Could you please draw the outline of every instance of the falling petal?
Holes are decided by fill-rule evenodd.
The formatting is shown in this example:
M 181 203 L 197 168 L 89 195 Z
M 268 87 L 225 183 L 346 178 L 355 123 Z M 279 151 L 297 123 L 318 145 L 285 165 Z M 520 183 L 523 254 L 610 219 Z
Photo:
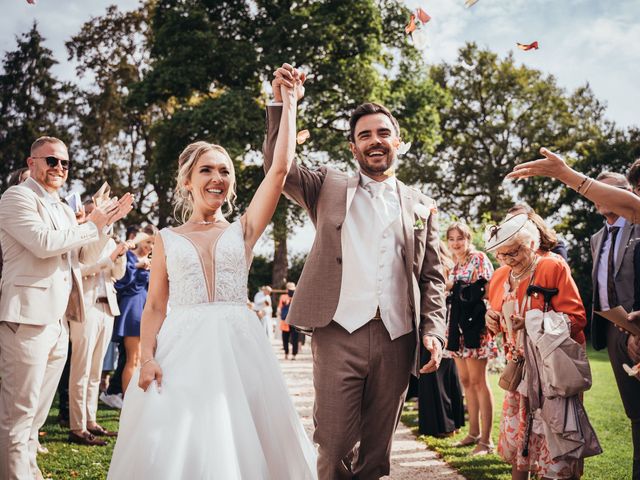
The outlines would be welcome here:
M 474 5 L 479 1 L 477 0 L 465 0 L 465 6 L 468 8 L 472 7 Z
M 415 18 L 416 18 L 414 14 L 411 14 L 410 18 L 409 23 L 405 28 L 405 32 L 406 34 L 410 34 L 416 30 Z
M 640 371 L 638 365 L 631 367 L 625 363 L 624 365 L 623 363 L 623 368 L 625 371 L 629 376 L 637 376 Z
M 27 4 L 28 3 L 32 5 L 35 5 L 36 4 L 36 0 L 27 0 Z
M 418 8 L 416 12 L 417 17 L 423 25 L 424 24 L 425 24 L 431 20 L 431 18 L 422 8 Z
M 426 32 L 422 30 L 418 30 L 411 35 L 413 44 L 416 49 L 423 49 L 427 44 L 428 37 L 427 36 Z
M 400 142 L 397 148 L 397 153 L 398 155 L 402 155 L 406 154 L 409 150 L 411 146 L 411 142 Z
M 536 51 L 539 47 L 538 42 L 536 41 L 533 42 L 529 44 L 527 44 L 517 43 L 517 47 L 522 50 L 524 51 L 528 51 L 532 49 L 536 49 Z
M 309 131 L 305 129 L 297 133 L 296 140 L 297 144 L 301 145 L 302 144 L 310 137 L 310 135 Z

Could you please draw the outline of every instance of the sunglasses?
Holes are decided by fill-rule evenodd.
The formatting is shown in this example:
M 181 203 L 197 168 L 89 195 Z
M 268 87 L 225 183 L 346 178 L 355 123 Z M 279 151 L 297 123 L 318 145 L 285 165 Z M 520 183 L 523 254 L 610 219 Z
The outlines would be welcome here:
M 53 156 L 47 156 L 43 157 L 32 157 L 35 158 L 44 158 L 47 164 L 50 168 L 54 168 L 58 166 L 59 163 L 63 170 L 69 170 L 71 162 L 70 160 L 66 159 L 58 159 L 57 157 Z

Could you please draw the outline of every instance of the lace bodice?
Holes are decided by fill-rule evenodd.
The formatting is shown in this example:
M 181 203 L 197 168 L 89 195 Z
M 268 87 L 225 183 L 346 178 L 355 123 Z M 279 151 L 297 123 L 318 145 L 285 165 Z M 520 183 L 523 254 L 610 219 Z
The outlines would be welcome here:
M 169 303 L 172 307 L 213 302 L 222 302 L 245 303 L 247 299 L 248 265 L 241 221 L 239 220 L 230 224 L 219 236 L 208 239 L 208 245 L 203 246 L 200 238 L 197 244 L 191 237 L 166 228 L 160 231 L 164 245 L 169 283 Z M 213 251 L 211 256 L 202 255 L 199 249 L 205 247 Z M 209 265 L 207 258 L 212 258 L 213 265 Z

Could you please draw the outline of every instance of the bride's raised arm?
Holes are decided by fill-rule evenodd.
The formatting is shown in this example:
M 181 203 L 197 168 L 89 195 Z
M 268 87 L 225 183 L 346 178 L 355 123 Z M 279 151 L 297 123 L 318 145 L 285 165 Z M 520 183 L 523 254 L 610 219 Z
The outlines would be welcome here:
M 296 145 L 296 122 L 297 96 L 298 90 L 303 88 L 303 79 L 298 79 L 293 88 L 280 86 L 282 94 L 283 108 L 279 131 L 275 147 L 273 165 L 266 174 L 250 203 L 244 215 L 245 235 L 245 242 L 248 247 L 253 247 L 271 220 L 277 205 L 294 158 Z

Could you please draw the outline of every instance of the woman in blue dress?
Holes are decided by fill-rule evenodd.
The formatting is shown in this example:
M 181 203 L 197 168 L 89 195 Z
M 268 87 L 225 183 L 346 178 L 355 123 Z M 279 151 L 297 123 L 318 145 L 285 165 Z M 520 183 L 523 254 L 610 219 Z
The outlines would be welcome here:
M 140 357 L 140 325 L 142 314 L 146 300 L 149 282 L 150 255 L 152 251 L 155 236 L 157 229 L 151 225 L 147 225 L 140 230 L 133 242 L 136 246 L 134 250 L 127 251 L 127 261 L 126 272 L 123 278 L 116 282 L 115 286 L 118 296 L 121 315 L 116 318 L 114 335 L 123 338 L 126 354 L 126 362 L 122 374 L 122 388 L 125 393 L 135 368 L 139 365 Z

